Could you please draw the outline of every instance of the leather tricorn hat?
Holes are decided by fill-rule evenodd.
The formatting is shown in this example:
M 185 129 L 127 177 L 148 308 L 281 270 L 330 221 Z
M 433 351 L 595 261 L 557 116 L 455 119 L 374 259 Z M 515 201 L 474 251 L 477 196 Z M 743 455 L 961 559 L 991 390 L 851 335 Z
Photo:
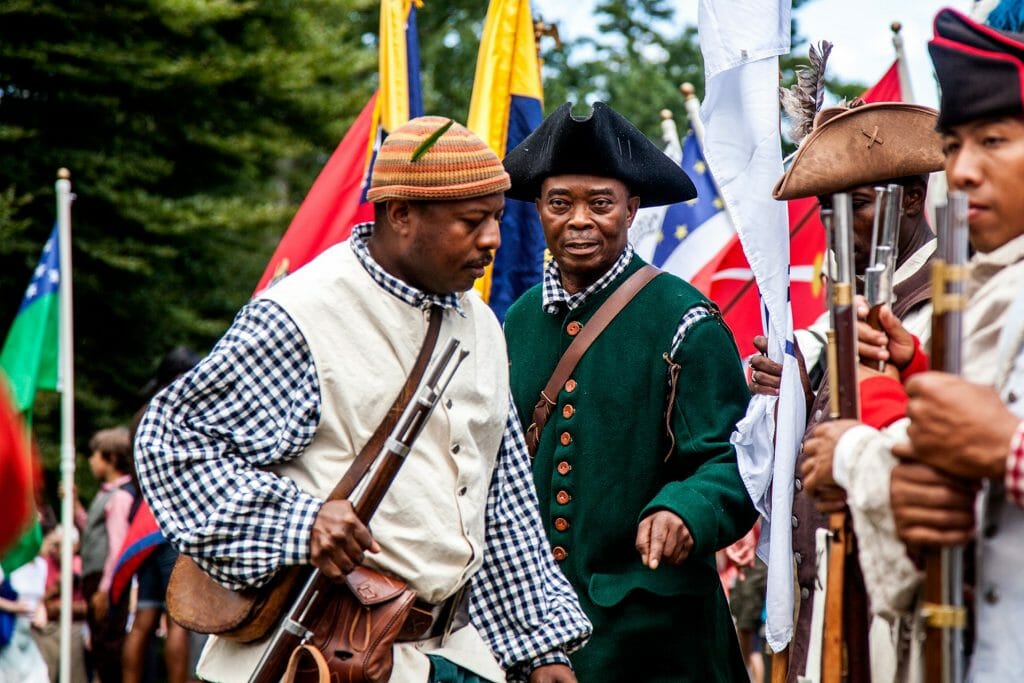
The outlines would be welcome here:
M 934 38 L 929 43 L 929 49 L 941 91 L 938 127 L 945 129 L 976 119 L 1024 115 L 1024 34 L 1001 31 L 982 25 L 951 9 L 945 9 L 937 13 L 934 24 Z
M 512 187 L 506 194 L 509 198 L 532 201 L 539 197 L 543 181 L 552 176 L 576 174 L 613 178 L 623 182 L 634 196 L 640 196 L 640 206 L 659 206 L 688 200 L 698 196 L 695 187 L 685 172 L 626 119 L 604 103 L 596 102 L 589 117 L 572 116 L 572 103 L 562 105 L 505 157 L 504 164 L 511 177 Z
M 815 119 L 813 130 L 803 141 L 791 165 L 777 183 L 773 191 L 774 198 L 780 200 L 823 195 L 844 191 L 860 186 L 910 176 L 925 174 L 942 169 L 944 161 L 940 136 L 936 130 L 936 110 L 927 107 L 905 103 L 883 102 L 844 108 L 837 107 L 822 110 Z

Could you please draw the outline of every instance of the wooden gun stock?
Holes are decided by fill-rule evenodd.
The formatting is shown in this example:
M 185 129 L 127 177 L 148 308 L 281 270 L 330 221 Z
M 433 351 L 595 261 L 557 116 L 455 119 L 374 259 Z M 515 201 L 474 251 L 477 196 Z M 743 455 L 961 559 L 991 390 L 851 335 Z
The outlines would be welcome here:
M 830 416 L 834 419 L 859 419 L 858 364 L 856 329 L 857 322 L 853 298 L 853 260 L 852 208 L 849 194 L 839 193 L 833 196 L 833 215 L 830 227 L 832 232 L 830 242 L 835 253 L 836 267 L 835 280 L 832 284 L 830 307 L 832 329 L 829 338 L 829 379 L 831 395 Z M 851 530 L 847 513 L 840 512 L 830 515 L 829 526 L 831 537 L 828 560 L 828 573 L 825 600 L 821 677 L 822 683 L 840 683 L 845 675 L 846 663 L 843 628 L 845 565 L 850 548 Z
M 967 197 L 961 192 L 950 192 L 946 207 L 937 207 L 938 241 L 938 258 L 933 262 L 932 283 L 932 304 L 931 369 L 956 374 L 961 373 L 962 357 L 962 317 L 965 304 L 964 286 L 967 256 Z M 926 683 L 959 683 L 964 680 L 963 631 L 967 623 L 963 595 L 963 549 L 959 547 L 927 549 L 925 556 L 924 603 L 920 612 L 925 626 L 924 662 Z

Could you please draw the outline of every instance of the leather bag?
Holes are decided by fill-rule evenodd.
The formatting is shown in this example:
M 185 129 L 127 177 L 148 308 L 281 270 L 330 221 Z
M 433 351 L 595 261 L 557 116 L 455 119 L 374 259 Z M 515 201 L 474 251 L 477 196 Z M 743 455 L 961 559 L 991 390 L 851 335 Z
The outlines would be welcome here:
M 310 567 L 292 567 L 279 571 L 269 583 L 261 588 L 236 591 L 226 588 L 211 577 L 188 556 L 180 554 L 175 564 L 167 589 L 167 607 L 172 618 L 187 629 L 201 633 L 216 635 L 243 643 L 259 640 L 270 632 L 301 588 L 310 572 Z M 365 475 L 419 385 L 437 341 L 443 312 L 438 306 L 431 310 L 427 333 L 413 368 L 400 392 L 385 417 L 326 500 L 347 499 Z M 395 581 L 379 574 L 385 581 Z M 362 572 L 372 571 L 361 567 Z
M 283 679 L 286 683 L 320 683 L 324 681 L 345 681 L 349 683 L 384 683 L 390 679 L 393 666 L 393 645 L 403 632 L 415 600 L 415 595 L 404 582 L 363 567 L 358 567 L 347 575 L 344 583 L 331 585 L 325 598 L 328 606 L 311 640 L 293 651 Z

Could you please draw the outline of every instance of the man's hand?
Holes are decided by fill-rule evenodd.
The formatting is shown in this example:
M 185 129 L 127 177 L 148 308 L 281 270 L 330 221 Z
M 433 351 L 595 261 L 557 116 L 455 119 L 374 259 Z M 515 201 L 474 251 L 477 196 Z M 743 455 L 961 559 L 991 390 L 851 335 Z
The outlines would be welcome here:
M 761 394 L 773 396 L 778 396 L 781 383 L 782 365 L 773 361 L 767 356 L 768 341 L 766 336 L 758 335 L 752 341 L 759 353 L 750 358 L 751 373 L 748 388 L 752 394 Z M 813 394 L 811 390 L 806 365 L 798 344 L 794 341 L 794 350 L 801 382 L 808 407 L 813 401 Z
M 839 439 L 851 428 L 861 423 L 855 420 L 846 419 L 823 422 L 815 426 L 810 435 L 803 443 L 804 457 L 801 464 L 801 472 L 805 490 L 817 499 L 821 498 L 824 509 L 819 505 L 821 512 L 835 512 L 841 510 L 845 502 L 845 495 L 837 496 L 836 491 L 841 491 L 834 480 L 833 471 L 834 452 Z
M 927 372 L 911 377 L 906 386 L 908 397 L 907 415 L 910 419 L 908 430 L 909 444 L 900 444 L 893 451 L 898 458 L 922 462 L 957 477 L 970 479 L 1003 478 L 1011 440 L 1020 420 L 1006 408 L 996 391 L 989 387 L 970 383 L 954 375 L 936 372 Z
M 576 683 L 577 679 L 573 671 L 569 666 L 562 664 L 550 664 L 538 667 L 531 672 L 529 679 L 529 683 Z
M 873 329 L 866 321 L 870 310 L 863 296 L 859 295 L 856 298 L 856 307 L 859 321 L 857 326 L 858 344 L 858 353 L 862 363 L 884 361 L 893 365 L 898 369 L 905 368 L 911 361 L 915 352 L 916 345 L 912 334 L 906 330 L 887 304 L 879 308 L 878 320 L 883 330 Z
M 678 566 L 684 561 L 692 550 L 694 542 L 689 530 L 681 518 L 674 513 L 666 510 L 660 510 L 645 517 L 639 525 L 635 545 L 645 566 L 653 570 L 657 568 L 662 560 Z
M 891 473 L 890 492 L 897 533 L 912 551 L 922 546 L 948 546 L 964 544 L 973 537 L 975 528 L 974 504 L 978 488 L 977 483 L 954 478 L 925 465 L 917 463 L 899 463 Z
M 337 500 L 324 503 L 317 515 L 312 528 L 310 538 L 311 563 L 331 579 L 340 580 L 364 561 L 364 551 L 375 553 L 380 551 L 379 545 L 372 537 L 368 529 L 357 517 L 350 502 L 346 500 Z

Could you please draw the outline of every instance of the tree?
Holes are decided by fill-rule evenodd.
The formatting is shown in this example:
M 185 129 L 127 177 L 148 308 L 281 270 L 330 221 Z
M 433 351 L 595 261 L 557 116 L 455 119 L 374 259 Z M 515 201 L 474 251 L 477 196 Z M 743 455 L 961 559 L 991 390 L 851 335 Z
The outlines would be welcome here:
M 181 342 L 205 352 L 249 295 L 306 187 L 375 86 L 376 48 L 362 41 L 357 18 L 377 5 L 373 0 L 286 2 L 273 1 L 127 0 L 117 3 L 14 0 L 0 7 L 0 158 L 0 334 L 9 326 L 54 218 L 53 183 L 58 166 L 70 168 L 77 198 L 73 208 L 76 367 L 78 436 L 84 441 L 94 429 L 125 421 L 138 405 L 137 390 L 166 350 Z M 37 412 L 38 436 L 49 461 L 53 460 L 54 428 L 46 410 L 56 402 L 45 399 Z

